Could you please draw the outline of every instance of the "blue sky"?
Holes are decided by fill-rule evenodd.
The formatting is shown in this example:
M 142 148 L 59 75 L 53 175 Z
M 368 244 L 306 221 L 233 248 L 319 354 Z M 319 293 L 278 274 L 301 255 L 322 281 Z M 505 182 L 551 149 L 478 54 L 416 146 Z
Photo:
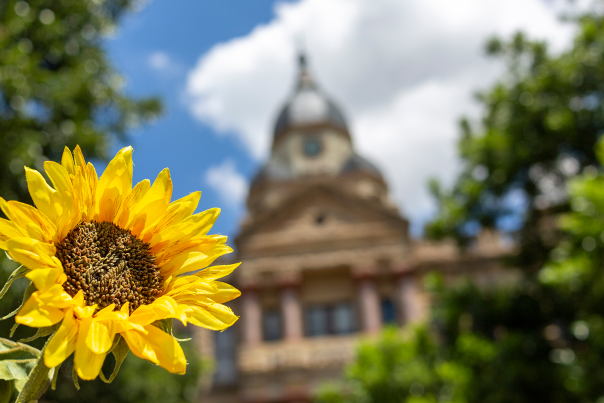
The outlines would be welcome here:
M 140 12 L 127 17 L 120 25 L 115 37 L 105 41 L 110 58 L 127 80 L 126 92 L 133 96 L 159 95 L 164 101 L 167 113 L 156 122 L 133 132 L 130 143 L 134 146 L 135 181 L 153 177 L 166 166 L 170 168 L 174 184 L 174 200 L 198 189 L 203 192 L 199 210 L 219 206 L 223 212 L 214 230 L 233 237 L 243 214 L 247 184 L 268 154 L 272 123 L 293 84 L 295 72 L 295 42 L 301 38 L 309 57 L 311 71 L 322 88 L 344 109 L 357 152 L 368 158 L 381 169 L 390 186 L 391 199 L 412 223 L 412 234 L 421 235 L 423 225 L 436 211 L 426 187 L 427 179 L 436 177 L 446 186 L 452 184 L 460 167 L 456 152 L 458 118 L 465 115 L 477 121 L 481 112 L 472 95 L 478 90 L 488 88 L 501 74 L 502 66 L 484 57 L 484 40 L 493 35 L 508 37 L 520 29 L 532 37 L 548 40 L 555 50 L 568 46 L 573 32 L 556 18 L 565 0 L 461 0 L 455 3 L 448 0 L 299 0 L 295 1 L 245 0 L 153 0 Z
M 227 156 L 234 160 L 238 170 L 248 177 L 254 174 L 257 164 L 234 137 L 216 136 L 211 127 L 194 119 L 186 108 L 184 98 L 185 82 L 188 71 L 192 69 L 198 58 L 216 44 L 246 34 L 259 24 L 269 21 L 273 14 L 273 2 L 268 0 L 233 0 L 219 1 L 197 0 L 181 0 L 173 1 L 162 0 L 150 2 L 141 12 L 132 14 L 122 21 L 115 37 L 106 41 L 106 48 L 114 64 L 127 80 L 125 91 L 134 97 L 154 95 L 162 97 L 167 112 L 157 121 L 133 132 L 130 143 L 134 146 L 135 183 L 147 177 L 153 179 L 165 166 L 170 168 L 174 185 L 173 200 L 197 190 L 203 190 L 198 211 L 217 206 L 222 208 L 222 215 L 214 227 L 216 232 L 231 235 L 235 234 L 241 211 L 241 207 L 227 204 L 219 196 L 204 180 L 204 173 L 212 166 L 219 164 Z M 170 58 L 170 69 L 164 70 L 152 67 L 152 57 L 163 53 Z M 122 145 L 116 143 L 114 152 Z

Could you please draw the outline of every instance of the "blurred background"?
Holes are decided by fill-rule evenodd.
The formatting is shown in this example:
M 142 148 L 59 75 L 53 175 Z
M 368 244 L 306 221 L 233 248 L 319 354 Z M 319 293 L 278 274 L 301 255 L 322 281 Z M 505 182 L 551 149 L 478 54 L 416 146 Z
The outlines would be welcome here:
M 229 235 L 242 266 L 230 280 L 244 293 L 232 306 L 242 320 L 222 334 L 181 328 L 189 364 L 187 375 L 178 378 L 130 356 L 113 385 L 86 381 L 78 393 L 71 383 L 71 367 L 66 363 L 57 389 L 44 396 L 45 401 L 180 402 L 604 402 L 604 190 L 602 133 L 604 124 L 604 4 L 599 1 L 521 0 L 337 0 L 259 1 L 7 0 L 0 2 L 0 195 L 29 203 L 23 165 L 42 170 L 43 161 L 59 159 L 64 147 L 79 144 L 100 173 L 111 156 L 126 144 L 134 146 L 134 182 L 155 177 L 165 166 L 171 169 L 175 199 L 202 189 L 199 211 L 218 206 L 223 210 L 213 232 Z M 2 305 L 6 313 L 18 305 L 26 284 L 18 282 Z M 2 256 L 2 276 L 7 277 L 16 265 Z M 0 322 L 1 337 L 7 337 L 14 322 Z M 19 327 L 16 338 L 31 336 Z

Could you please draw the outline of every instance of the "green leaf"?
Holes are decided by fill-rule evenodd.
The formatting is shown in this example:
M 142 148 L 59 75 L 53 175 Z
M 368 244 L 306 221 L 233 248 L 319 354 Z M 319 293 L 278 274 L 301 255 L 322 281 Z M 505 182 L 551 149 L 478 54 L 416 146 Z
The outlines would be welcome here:
M 54 371 L 52 375 L 51 388 L 52 390 L 56 390 L 56 384 L 60 368 L 62 364 L 62 363 L 60 364 L 54 368 Z
M 11 337 L 12 338 L 16 330 L 19 326 L 19 325 L 20 324 L 16 323 L 11 327 L 9 337 Z
M 18 280 L 17 279 L 25 277 L 25 276 L 29 271 L 29 269 L 23 266 L 19 266 L 16 270 L 13 271 L 0 291 L 0 299 L 4 296 L 14 281 Z
M 190 338 L 181 339 L 174 337 L 173 331 L 173 319 L 171 318 L 167 318 L 169 319 L 165 319 L 154 322 L 153 325 L 157 327 L 166 333 L 171 334 L 169 335 L 173 336 L 177 341 L 182 342 L 190 341 L 192 339 Z
M 10 381 L 0 380 L 0 403 L 9 403 L 10 399 L 11 399 L 14 387 L 13 385 L 14 381 Z
M 129 352 L 129 348 L 125 340 L 118 334 L 115 338 L 113 345 L 110 351 L 115 357 L 116 363 L 113 372 L 107 380 L 102 371 L 100 373 L 100 377 L 103 381 L 107 383 L 111 383 L 116 377 L 123 362 L 127 356 Z
M 173 322 L 172 318 L 168 318 L 168 319 L 159 320 L 154 322 L 153 325 L 157 327 L 166 333 L 173 335 L 172 330 L 172 326 Z
M 600 138 L 595 147 L 595 151 L 597 158 L 601 165 L 604 165 L 604 139 Z
M 25 383 L 21 388 L 20 392 L 15 403 L 29 403 L 32 401 L 37 401 L 46 390 L 50 384 L 51 380 L 51 369 L 44 364 L 43 355 L 48 342 L 48 339 L 43 349 L 38 352 L 38 357 L 34 365 L 29 374 Z M 37 351 L 31 347 L 20 343 L 16 343 L 29 349 Z
M 0 339 L 0 379 L 8 381 L 17 380 L 23 380 L 27 379 L 30 372 L 34 367 L 40 356 L 40 351 L 30 346 L 5 339 Z
M 30 342 L 37 339 L 41 337 L 45 337 L 55 332 L 59 327 L 61 322 L 51 326 L 46 327 L 38 328 L 36 333 L 33 336 L 19 340 L 19 342 Z
M 72 371 L 72 377 L 76 390 L 78 390 L 80 389 L 78 377 L 75 367 L 76 366 L 73 366 Z
M 20 306 L 10 313 L 0 319 L 0 320 L 4 320 L 12 317 L 17 314 L 18 311 L 22 308 L 25 303 L 36 290 L 36 288 L 34 284 L 30 282 L 24 293 L 22 301 L 20 305 Z

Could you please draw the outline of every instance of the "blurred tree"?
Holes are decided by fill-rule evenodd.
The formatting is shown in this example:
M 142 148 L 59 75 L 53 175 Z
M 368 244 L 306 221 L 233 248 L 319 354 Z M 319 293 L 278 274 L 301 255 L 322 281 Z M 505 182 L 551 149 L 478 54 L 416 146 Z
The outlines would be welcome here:
M 0 2 L 0 179 L 0 197 L 31 203 L 24 175 L 24 165 L 43 171 L 43 161 L 50 160 L 59 161 L 65 145 L 72 148 L 79 144 L 87 158 L 107 159 L 110 144 L 114 139 L 125 140 L 129 129 L 158 117 L 163 107 L 157 98 L 133 99 L 123 93 L 123 80 L 109 61 L 102 46 L 103 37 L 113 32 L 122 17 L 143 3 L 136 0 L 30 0 L 26 1 L 4 0 Z M 82 382 L 80 391 L 76 392 L 71 379 L 71 373 L 59 380 L 57 391 L 44 396 L 45 401 L 75 402 L 84 401 L 113 402 L 196 402 L 201 367 L 191 342 L 183 344 L 189 363 L 187 374 L 183 376 L 171 375 L 162 369 L 130 355 L 113 384 L 108 386 L 100 381 Z M 18 305 L 27 283 L 24 279 L 17 282 L 2 301 L 3 311 L 0 316 L 9 312 Z M 2 255 L 0 259 L 0 280 L 4 281 L 17 265 Z M 14 320 L 0 321 L 0 336 L 7 337 Z M 31 329 L 18 328 L 15 338 L 31 336 Z M 112 363 L 107 363 L 105 373 L 110 373 Z M 41 339 L 33 343 L 40 347 Z M 64 369 L 70 366 L 65 362 Z
M 377 342 L 366 342 L 359 345 L 356 361 L 346 370 L 346 385 L 325 385 L 318 393 L 317 401 L 321 403 L 342 403 L 346 402 L 361 403 L 369 402 L 392 403 L 430 403 L 444 400 L 457 403 L 464 403 L 465 390 L 468 386 L 468 370 L 458 364 L 445 360 L 440 354 L 431 336 L 424 328 L 420 327 L 412 330 L 405 338 L 396 328 L 385 329 Z M 484 348 L 482 343 L 473 345 L 474 351 Z M 486 350 L 477 353 L 490 355 L 490 347 L 486 346 Z
M 438 218 L 427 227 L 427 235 L 438 238 L 454 235 L 462 245 L 466 245 L 479 225 L 485 227 L 494 226 L 515 215 L 524 222 L 519 237 L 521 249 L 520 260 L 523 267 L 538 269 L 543 262 L 554 243 L 542 232 L 544 217 L 568 209 L 564 189 L 565 181 L 583 168 L 597 163 L 593 148 L 604 126 L 604 110 L 601 106 L 604 93 L 604 41 L 603 16 L 592 12 L 572 20 L 578 29 L 572 48 L 560 54 L 549 52 L 546 43 L 527 40 L 523 34 L 517 33 L 509 42 L 493 39 L 487 43 L 487 53 L 504 60 L 508 67 L 507 72 L 493 88 L 477 96 L 485 111 L 481 123 L 474 125 L 464 118 L 461 124 L 462 133 L 459 149 L 465 167 L 452 191 L 442 191 L 436 182 L 431 182 L 431 188 L 440 205 Z M 525 199 L 526 208 L 513 208 L 512 200 Z
M 103 36 L 113 31 L 120 18 L 140 2 L 133 0 L 35 0 L 23 1 L 7 0 L 0 2 L 0 133 L 2 140 L 0 151 L 0 195 L 5 198 L 29 202 L 23 167 L 25 165 L 41 170 L 44 160 L 59 160 L 65 146 L 72 148 L 79 143 L 87 158 L 106 158 L 110 140 L 115 137 L 123 139 L 128 128 L 157 116 L 161 110 L 161 102 L 154 98 L 133 100 L 122 92 L 122 79 L 109 62 L 101 45 Z
M 465 168 L 451 193 L 441 192 L 436 184 L 432 185 L 441 207 L 439 218 L 429 226 L 428 233 L 436 238 L 454 234 L 463 245 L 469 241 L 468 223 L 478 223 L 483 226 L 497 226 L 501 219 L 515 214 L 523 216 L 518 240 L 520 252 L 514 263 L 528 275 L 515 288 L 481 291 L 470 286 L 439 291 L 434 316 L 445 348 L 450 349 L 459 339 L 461 323 L 468 317 L 472 324 L 467 331 L 493 340 L 498 354 L 492 365 L 472 368 L 473 386 L 469 401 L 530 402 L 604 401 L 604 384 L 601 364 L 604 360 L 604 274 L 603 269 L 604 191 L 600 168 L 604 161 L 604 149 L 600 140 L 604 127 L 604 15 L 593 12 L 575 19 L 577 34 L 571 49 L 559 55 L 550 55 L 545 44 L 528 41 L 519 33 L 508 43 L 491 39 L 487 48 L 491 54 L 505 56 L 509 66 L 506 78 L 481 98 L 486 111 L 481 130 L 478 134 L 464 121 L 460 149 Z M 509 197 L 519 191 L 526 200 L 525 209 L 510 209 Z

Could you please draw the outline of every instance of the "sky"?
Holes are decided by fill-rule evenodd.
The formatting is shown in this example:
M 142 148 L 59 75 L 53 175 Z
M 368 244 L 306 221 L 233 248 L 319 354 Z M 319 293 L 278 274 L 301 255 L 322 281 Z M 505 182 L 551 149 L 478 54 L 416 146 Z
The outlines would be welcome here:
M 141 11 L 124 18 L 115 36 L 107 39 L 105 45 L 111 59 L 126 79 L 125 91 L 133 97 L 160 96 L 167 111 L 158 121 L 133 131 L 129 143 L 134 146 L 135 182 L 156 176 L 165 166 L 171 168 L 175 199 L 200 189 L 203 193 L 198 211 L 217 206 L 223 210 L 214 231 L 233 237 L 244 214 L 248 184 L 268 155 L 274 119 L 293 88 L 296 73 L 295 54 L 303 47 L 308 56 L 311 73 L 322 89 L 342 108 L 351 129 L 356 151 L 379 167 L 388 181 L 392 199 L 412 224 L 413 234 L 420 235 L 423 224 L 435 214 L 435 205 L 427 190 L 426 182 L 433 177 L 450 186 L 461 166 L 455 148 L 459 133 L 457 122 L 464 115 L 478 122 L 481 110 L 473 95 L 486 88 L 502 75 L 503 65 L 484 56 L 484 42 L 494 34 L 506 38 L 521 29 L 533 38 L 546 39 L 557 52 L 570 45 L 573 29 L 558 19 L 564 0 L 300 0 L 296 1 L 242 0 L 154 0 Z M 123 145 L 114 143 L 114 152 Z

